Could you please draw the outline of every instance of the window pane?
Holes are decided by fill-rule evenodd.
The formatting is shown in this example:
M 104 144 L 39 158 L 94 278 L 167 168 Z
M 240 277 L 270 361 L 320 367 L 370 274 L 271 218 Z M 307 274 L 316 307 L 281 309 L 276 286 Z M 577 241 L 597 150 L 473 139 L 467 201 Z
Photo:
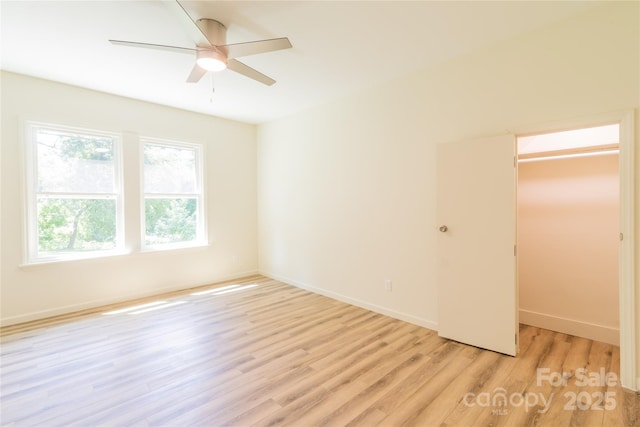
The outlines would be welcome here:
M 194 198 L 145 198 L 145 245 L 153 245 L 170 243 L 187 242 L 192 241 L 196 239 L 197 231 L 197 200 Z
M 172 147 L 150 144 L 144 144 L 144 190 L 146 193 L 169 194 L 178 194 L 193 193 L 197 191 L 196 178 L 196 150 L 191 148 Z
M 38 253 L 48 253 L 91 251 L 112 249 L 116 248 L 116 202 L 114 198 L 98 199 L 58 198 L 39 197 L 37 201 L 38 223 Z
M 37 129 L 36 133 L 37 151 L 37 183 L 39 192 L 92 193 L 115 193 L 114 166 L 114 142 L 110 137 L 89 136 L 85 135 L 64 133 L 46 129 Z

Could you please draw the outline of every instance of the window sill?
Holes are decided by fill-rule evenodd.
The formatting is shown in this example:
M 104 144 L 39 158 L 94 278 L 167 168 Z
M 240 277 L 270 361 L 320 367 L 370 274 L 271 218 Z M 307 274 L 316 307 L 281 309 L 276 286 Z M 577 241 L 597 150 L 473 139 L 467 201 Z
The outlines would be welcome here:
M 78 263 L 94 261 L 101 261 L 106 259 L 139 254 L 147 254 L 171 252 L 171 251 L 178 252 L 203 249 L 210 247 L 208 242 L 185 245 L 176 245 L 149 247 L 136 251 L 127 250 L 117 251 L 111 251 L 107 253 L 94 254 L 83 256 L 64 258 L 60 258 L 42 259 L 24 263 L 17 266 L 23 271 L 34 270 L 50 266 L 73 263 Z
M 124 256 L 132 254 L 132 251 L 123 250 L 119 251 L 110 251 L 106 253 L 102 253 L 96 254 L 97 253 L 88 254 L 84 256 L 41 259 L 27 262 L 19 265 L 19 269 L 26 270 L 36 269 L 48 266 L 70 263 L 74 263 L 90 261 L 96 261 L 104 259 Z
M 147 246 L 142 248 L 139 252 L 144 254 L 151 253 L 163 252 L 172 251 L 181 251 L 193 249 L 198 249 L 210 247 L 208 242 L 197 242 L 199 243 L 179 244 L 174 244 L 151 246 Z

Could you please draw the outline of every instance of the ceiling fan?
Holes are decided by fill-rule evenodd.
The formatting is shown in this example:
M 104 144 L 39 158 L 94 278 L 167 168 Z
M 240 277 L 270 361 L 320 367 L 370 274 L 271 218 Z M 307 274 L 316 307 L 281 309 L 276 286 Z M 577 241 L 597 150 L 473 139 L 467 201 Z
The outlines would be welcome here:
M 113 44 L 134 47 L 170 51 L 195 55 L 197 60 L 192 70 L 186 81 L 190 83 L 196 83 L 209 71 L 215 72 L 228 69 L 238 73 L 269 86 L 273 85 L 277 81 L 235 59 L 241 57 L 285 49 L 293 47 L 287 37 L 231 44 L 226 44 L 226 27 L 221 23 L 215 20 L 205 18 L 194 21 L 178 1 L 176 0 L 164 3 L 173 9 L 175 15 L 181 19 L 194 40 L 197 47 L 191 48 L 127 41 L 117 40 L 108 40 Z

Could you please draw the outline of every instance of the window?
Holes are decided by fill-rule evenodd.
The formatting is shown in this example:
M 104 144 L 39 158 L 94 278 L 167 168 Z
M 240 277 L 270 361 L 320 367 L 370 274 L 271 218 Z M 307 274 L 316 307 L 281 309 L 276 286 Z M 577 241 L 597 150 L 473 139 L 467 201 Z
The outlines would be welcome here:
M 26 233 L 25 258 L 27 264 L 104 256 L 125 252 L 125 225 L 122 168 L 122 145 L 120 136 L 114 133 L 35 122 L 26 122 Z M 141 185 L 141 208 L 139 217 L 131 209 L 127 220 L 142 223 L 140 238 L 128 235 L 127 240 L 137 247 L 136 240 L 145 251 L 206 245 L 204 205 L 203 170 L 203 145 L 143 138 L 141 142 L 141 161 L 136 167 L 141 181 L 136 180 L 136 173 L 128 173 L 129 185 Z M 131 198 L 138 192 L 132 189 Z
M 202 180 L 202 149 L 200 145 L 145 139 L 142 141 L 143 161 L 143 177 L 142 181 L 144 198 L 143 205 L 143 246 L 147 249 L 156 249 L 200 245 L 205 243 L 204 220 L 203 210 L 204 202 Z
M 27 252 L 28 262 L 36 262 L 97 256 L 123 248 L 123 235 L 120 170 L 120 139 L 116 134 L 37 123 L 27 123 L 27 231 L 28 235 Z

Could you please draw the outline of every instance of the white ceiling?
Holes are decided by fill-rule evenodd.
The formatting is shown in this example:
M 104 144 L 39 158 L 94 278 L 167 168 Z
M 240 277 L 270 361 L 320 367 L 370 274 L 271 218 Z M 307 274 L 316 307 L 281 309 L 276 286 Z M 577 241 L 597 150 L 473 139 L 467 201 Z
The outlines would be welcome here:
M 1 67 L 5 70 L 211 115 L 253 123 L 270 121 L 453 58 L 594 7 L 595 2 L 417 1 L 181 1 L 194 20 L 211 17 L 228 26 L 227 42 L 232 43 L 287 36 L 294 48 L 239 59 L 278 81 L 274 86 L 268 87 L 230 71 L 207 75 L 197 84 L 184 83 L 196 59 L 184 54 L 111 45 L 107 40 L 114 39 L 189 47 L 194 46 L 181 22 L 162 1 L 1 1 Z

